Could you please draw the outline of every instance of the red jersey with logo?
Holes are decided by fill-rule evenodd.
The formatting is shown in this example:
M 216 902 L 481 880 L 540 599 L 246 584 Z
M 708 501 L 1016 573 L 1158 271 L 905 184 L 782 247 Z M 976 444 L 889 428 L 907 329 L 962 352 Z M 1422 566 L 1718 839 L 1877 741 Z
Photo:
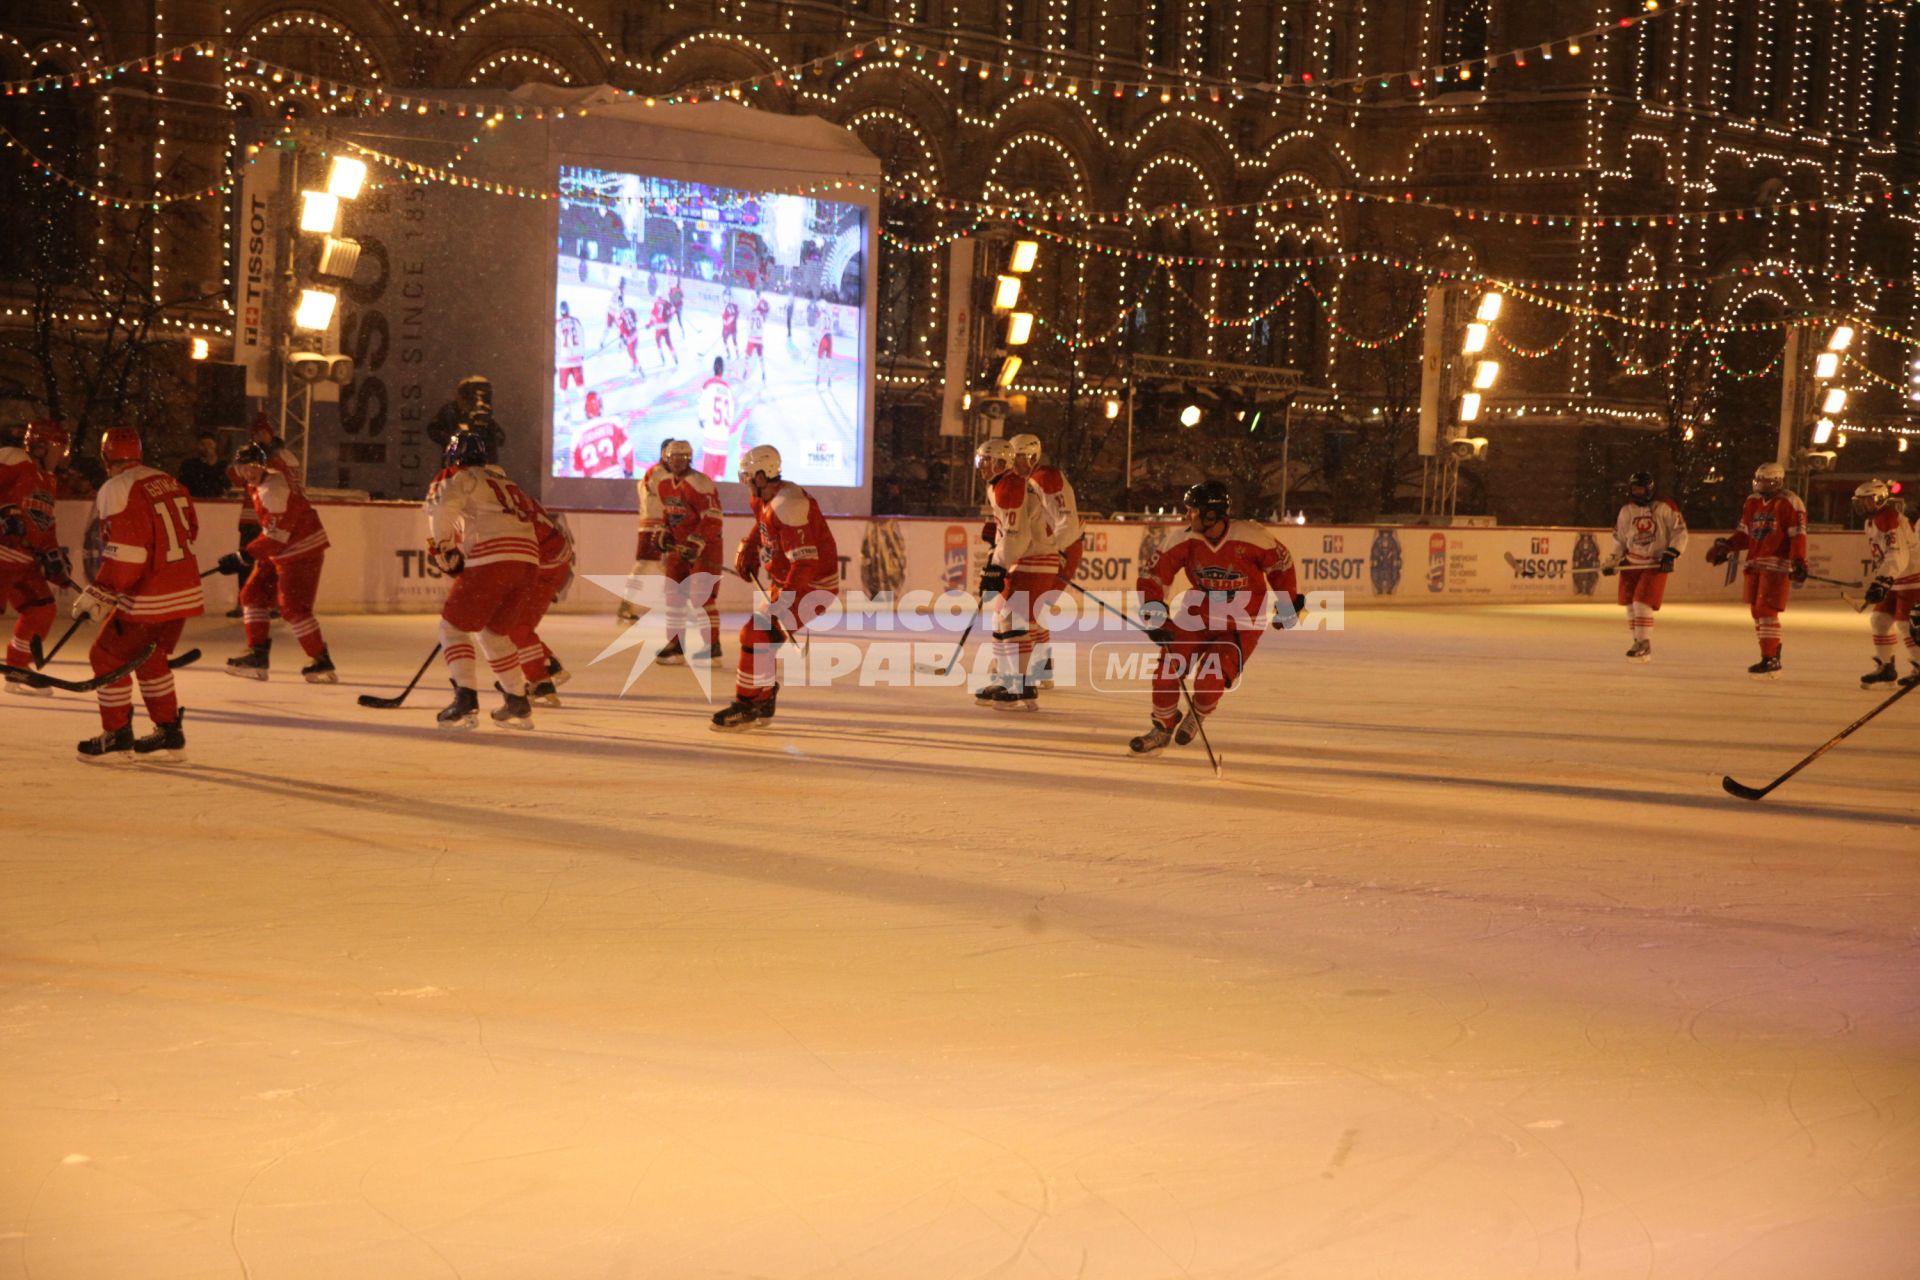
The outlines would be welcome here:
M 988 518 L 995 530 L 990 562 L 1011 571 L 1059 575 L 1063 560 L 1048 526 L 1042 498 L 1017 471 L 1008 470 L 988 485 Z
M 50 551 L 58 546 L 55 518 L 56 477 L 43 470 L 21 447 L 0 447 L 0 512 L 17 509 L 26 528 L 22 537 L 0 537 L 0 566 L 36 564 L 35 551 Z
M 1805 561 L 1807 554 L 1807 512 L 1799 496 L 1788 492 L 1769 495 L 1753 494 L 1746 499 L 1735 533 L 1728 542 L 1732 549 L 1748 551 L 1744 572 L 1788 573 L 1794 561 Z
M 277 563 L 285 563 L 321 554 L 330 544 L 317 512 L 301 490 L 293 486 L 285 475 L 275 469 L 269 472 L 258 486 L 249 488 L 248 493 L 261 533 L 246 546 L 247 555 L 256 558 L 268 558 Z
M 1145 600 L 1163 601 L 1182 572 L 1193 587 L 1207 594 L 1209 604 L 1229 606 L 1240 620 L 1259 627 L 1263 605 L 1270 589 L 1291 597 L 1297 593 L 1296 570 L 1289 551 L 1262 526 L 1252 521 L 1232 521 L 1217 542 L 1187 530 L 1165 545 L 1151 564 L 1144 565 L 1137 585 Z
M 602 419 L 589 424 L 577 435 L 573 451 L 574 469 L 583 476 L 595 478 L 618 472 L 630 476 L 635 465 L 632 446 L 622 426 L 615 419 Z
M 740 310 L 738 304 L 730 300 L 724 304 L 721 315 L 723 337 L 736 334 Z
M 171 476 L 145 465 L 135 465 L 109 478 L 96 495 L 95 508 L 104 547 L 95 584 L 124 598 L 119 613 L 133 621 L 159 622 L 199 615 L 204 610 L 200 573 L 193 546 L 199 530 L 197 512 L 185 488 Z
M 641 483 L 640 506 L 640 530 L 660 534 L 663 546 L 684 546 L 689 537 L 703 538 L 705 548 L 718 548 L 722 532 L 722 512 L 717 487 L 711 477 L 692 469 L 677 478 L 666 464 L 654 464 Z
M 672 306 L 665 298 L 656 298 L 652 305 L 649 324 L 657 338 L 663 336 L 669 327 L 672 316 Z
M 1888 504 L 1868 518 L 1865 530 L 1868 539 L 1867 576 L 1869 580 L 1882 577 L 1891 578 L 1895 589 L 1904 592 L 1920 592 L 1920 535 L 1895 506 Z
M 772 587 L 797 596 L 813 590 L 838 591 L 839 579 L 837 548 L 827 521 L 815 500 L 799 485 L 782 481 L 769 500 L 750 499 L 754 523 L 742 545 L 749 555 L 757 555 Z
M 458 547 L 469 567 L 494 562 L 520 562 L 537 565 L 540 561 L 531 501 L 497 466 L 445 468 L 432 480 L 423 506 L 428 518 L 430 540 L 442 547 Z
M 623 322 L 623 317 L 630 317 L 632 313 L 624 297 L 624 292 L 615 294 L 609 301 L 605 327 L 609 330 L 617 329 L 626 337 L 628 330 Z
M 540 568 L 544 571 L 570 565 L 574 562 L 575 552 L 573 539 L 570 529 L 563 519 L 551 513 L 540 503 L 516 488 L 525 502 L 532 516 Z

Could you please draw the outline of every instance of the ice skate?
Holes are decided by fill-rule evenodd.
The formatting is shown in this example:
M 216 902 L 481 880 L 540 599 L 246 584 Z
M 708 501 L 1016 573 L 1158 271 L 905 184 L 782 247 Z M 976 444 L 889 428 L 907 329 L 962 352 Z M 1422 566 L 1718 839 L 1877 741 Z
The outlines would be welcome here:
M 1174 745 L 1187 746 L 1199 735 L 1205 717 L 1195 707 L 1190 708 L 1175 730 L 1173 740 Z
M 1636 639 L 1625 655 L 1628 661 L 1644 664 L 1650 662 L 1652 653 L 1650 641 L 1645 639 Z
M 81 741 L 77 746 L 78 757 L 83 761 L 116 763 L 132 760 L 135 746 L 131 726 L 124 726 L 116 730 L 105 731 L 95 737 Z
M 270 643 L 250 647 L 244 654 L 228 659 L 225 669 L 229 675 L 263 681 L 269 678 Z
M 975 690 L 973 696 L 977 705 L 984 706 L 992 706 L 1008 694 L 1008 690 L 999 676 L 993 676 L 987 684 Z
M 701 664 L 712 665 L 721 663 L 723 659 L 722 645 L 715 641 L 690 656 L 690 661 Z
M 1136 756 L 1146 756 L 1156 754 L 1162 751 L 1174 740 L 1174 730 L 1155 721 L 1146 733 L 1133 737 L 1129 742 L 1129 749 Z
M 557 658 L 549 657 L 547 661 L 547 668 L 548 682 L 557 687 L 571 680 L 571 673 L 564 668 Z
M 7 693 L 21 696 L 50 697 L 53 692 L 49 687 L 32 685 L 25 675 L 11 672 L 5 675 L 5 689 Z
M 711 726 L 715 731 L 732 732 L 769 727 L 775 711 L 776 686 L 764 696 L 752 699 L 739 697 L 712 717 Z
M 1035 654 L 1027 680 L 1028 685 L 1036 690 L 1046 691 L 1055 688 L 1051 649 L 1050 647 Z
M 686 662 L 686 656 L 680 638 L 676 636 L 671 638 L 656 656 L 655 660 L 658 664 L 671 666 L 682 665 Z
M 1751 678 L 1758 680 L 1769 680 L 1778 679 L 1782 670 L 1781 659 L 1776 655 L 1764 657 L 1747 669 Z
M 1860 678 L 1860 686 L 1864 689 L 1872 689 L 1882 685 L 1898 683 L 1897 667 L 1894 661 L 1876 659 L 1874 670 Z
M 531 729 L 533 724 L 529 697 L 524 693 L 509 693 L 497 681 L 494 688 L 502 694 L 503 704 L 490 713 L 490 717 L 496 724 L 506 728 L 524 730 Z
M 478 696 L 475 690 L 454 684 L 454 700 L 437 714 L 437 722 L 442 729 L 451 731 L 477 728 L 478 718 Z
M 558 695 L 555 681 L 548 679 L 536 683 L 529 689 L 528 698 L 532 704 L 547 707 L 558 707 L 562 705 Z
M 1900 688 L 1907 688 L 1920 684 L 1920 664 L 1915 664 L 1908 675 L 1899 679 L 1897 683 Z
M 616 609 L 616 621 L 626 624 L 632 624 L 638 621 L 638 613 L 630 602 L 623 600 Z
M 181 722 L 184 716 L 184 710 L 177 713 L 174 721 L 166 724 L 155 723 L 149 733 L 138 738 L 133 743 L 133 750 L 138 756 L 157 763 L 184 763 L 186 759 L 185 750 L 186 744 Z
M 311 663 L 301 669 L 301 674 L 307 682 L 319 684 L 337 684 L 338 680 L 336 669 L 331 660 L 329 652 L 323 647 L 321 653 L 315 657 Z
M 991 704 L 995 710 L 1009 712 L 1033 712 L 1038 710 L 1037 688 L 1031 683 L 1024 681 L 1017 688 L 1003 687 L 999 696 Z

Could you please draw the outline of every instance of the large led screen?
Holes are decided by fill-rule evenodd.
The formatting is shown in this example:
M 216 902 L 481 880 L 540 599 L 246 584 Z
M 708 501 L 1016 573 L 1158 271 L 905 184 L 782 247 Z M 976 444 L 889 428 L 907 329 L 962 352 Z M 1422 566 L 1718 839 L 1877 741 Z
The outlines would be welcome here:
M 561 166 L 554 330 L 554 374 L 551 473 L 555 478 L 619 479 L 644 473 L 667 439 L 687 440 L 694 450 L 694 466 L 717 480 L 733 480 L 744 451 L 766 443 L 780 450 L 785 478 L 816 487 L 862 486 L 867 344 L 865 325 L 866 210 L 858 205 L 796 195 L 748 191 L 595 168 Z

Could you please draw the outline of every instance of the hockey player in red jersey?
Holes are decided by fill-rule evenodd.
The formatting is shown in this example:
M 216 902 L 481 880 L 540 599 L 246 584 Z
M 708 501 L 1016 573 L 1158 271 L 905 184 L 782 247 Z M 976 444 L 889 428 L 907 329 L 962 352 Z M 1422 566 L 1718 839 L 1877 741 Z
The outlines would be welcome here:
M 1854 509 L 1866 518 L 1868 582 L 1866 601 L 1871 607 L 1870 622 L 1874 652 L 1874 669 L 1860 680 L 1863 689 L 1896 682 L 1903 686 L 1920 683 L 1920 594 L 1920 536 L 1908 522 L 1887 481 L 1870 479 L 1857 487 L 1853 496 Z M 1896 633 L 1901 631 L 1912 670 L 1908 676 L 1899 678 L 1895 659 Z
M 670 333 L 670 327 L 673 317 L 673 306 L 666 297 L 656 297 L 651 308 L 649 322 L 656 345 L 656 352 L 661 355 L 662 370 L 666 369 L 669 356 L 673 365 L 678 366 L 679 358 Z
M 1037 709 L 1038 678 L 1030 678 L 1036 638 L 1035 615 L 1046 595 L 1057 587 L 1062 562 L 1045 521 L 1041 498 L 1015 466 L 1013 446 L 1006 440 L 989 438 L 977 446 L 976 462 L 986 488 L 989 522 L 993 528 L 992 547 L 978 587 L 981 606 L 991 618 L 995 677 L 975 692 L 976 703 L 1000 710 L 1029 711 Z
M 441 613 L 442 652 L 455 690 L 454 700 L 437 717 L 443 729 L 467 729 L 478 724 L 478 668 L 475 639 L 486 656 L 504 700 L 491 718 L 510 728 L 531 728 L 531 711 L 517 646 L 510 636 L 527 609 L 529 595 L 536 587 L 540 559 L 531 507 L 525 495 L 499 469 L 486 465 L 485 442 L 476 433 L 461 431 L 449 438 L 444 468 L 431 482 L 424 506 L 428 522 L 427 552 L 434 565 L 454 580 Z
M 1709 564 L 1722 565 L 1737 551 L 1748 551 L 1744 571 L 1743 597 L 1754 617 L 1761 657 L 1747 672 L 1755 679 L 1777 679 L 1782 668 L 1779 614 L 1786 609 L 1791 586 L 1804 582 L 1807 576 L 1806 508 L 1798 496 L 1786 490 L 1784 466 L 1768 462 L 1755 469 L 1752 492 L 1743 505 L 1738 525 L 1732 537 L 1716 539 L 1706 556 Z
M 1148 732 L 1130 739 L 1129 749 L 1138 756 L 1157 753 L 1171 743 L 1185 746 L 1198 734 L 1201 721 L 1214 712 L 1225 690 L 1238 681 L 1264 630 L 1266 596 L 1273 592 L 1272 626 L 1279 631 L 1294 626 L 1305 599 L 1297 594 L 1295 567 L 1289 551 L 1259 524 L 1230 518 L 1230 496 L 1224 482 L 1209 479 L 1187 489 L 1184 499 L 1186 533 L 1170 540 L 1150 564 L 1143 564 L 1137 586 L 1143 598 L 1141 616 L 1161 651 L 1152 692 L 1153 718 Z M 1170 609 L 1166 597 L 1182 571 L 1194 589 Z M 1181 676 L 1192 674 L 1191 707 L 1183 720 L 1179 708 Z
M 803 488 L 780 478 L 781 455 L 772 446 L 760 445 L 746 452 L 741 461 L 738 479 L 749 488 L 754 524 L 735 554 L 734 569 L 742 577 L 753 582 L 764 567 L 769 593 L 767 609 L 751 616 L 740 632 L 741 653 L 734 702 L 713 716 L 712 727 L 722 732 L 767 727 L 773 718 L 778 687 L 775 677 L 776 647 L 832 607 L 839 588 L 838 554 L 830 528 L 816 501 Z
M 726 291 L 725 299 L 721 313 L 721 340 L 724 354 L 738 359 L 740 355 L 738 328 L 740 308 L 730 288 Z
M 1639 471 L 1628 479 L 1628 500 L 1617 514 L 1612 556 L 1600 566 L 1603 576 L 1619 575 L 1618 602 L 1626 607 L 1632 642 L 1626 656 L 1630 662 L 1651 662 L 1650 631 L 1663 600 L 1666 583 L 1689 540 L 1684 518 L 1675 503 L 1655 495 L 1652 475 Z
M 270 608 L 276 607 L 310 660 L 300 673 L 309 683 L 337 683 L 338 677 L 313 610 L 329 540 L 317 512 L 305 496 L 272 461 L 266 448 L 255 443 L 239 451 L 232 469 L 246 486 L 260 532 L 243 550 L 252 563 L 251 573 L 241 553 L 222 556 L 218 567 L 223 574 L 248 574 L 240 593 L 248 652 L 227 660 L 228 674 L 262 680 L 268 679 L 270 659 Z
M 516 488 L 532 517 L 539 559 L 538 571 L 531 590 L 525 595 L 523 611 L 510 634 L 532 704 L 558 707 L 557 685 L 570 677 L 536 630 L 553 603 L 564 595 L 572 580 L 576 558 L 573 536 L 563 517 L 551 513 L 535 500 Z
M 10 605 L 19 614 L 4 660 L 8 666 L 24 668 L 32 661 L 32 641 L 46 639 L 55 615 L 55 588 L 73 588 L 69 558 L 58 538 L 55 519 L 56 469 L 65 462 L 70 441 L 63 425 L 49 420 L 29 423 L 21 446 L 0 446 L 0 612 Z M 45 695 L 51 691 L 28 683 L 24 677 L 8 674 L 6 688 L 9 693 Z
M 635 467 L 633 448 L 624 428 L 617 419 L 602 417 L 603 407 L 598 391 L 588 391 L 585 397 L 585 410 L 588 422 L 576 436 L 572 454 L 573 468 L 579 475 L 589 478 L 610 477 L 616 470 L 629 479 L 633 476 Z
M 722 568 L 722 512 L 717 487 L 709 476 L 692 467 L 693 451 L 690 441 L 672 440 L 662 448 L 661 462 L 650 470 L 641 485 L 640 530 L 642 571 L 664 577 L 668 641 L 655 660 L 668 666 L 685 662 L 689 655 L 683 642 L 693 610 L 704 612 L 705 628 L 690 658 L 701 663 L 721 659 L 717 589 Z
M 1036 435 L 1025 433 L 1010 438 L 1015 467 L 1040 499 L 1042 522 L 1053 550 L 1061 557 L 1060 571 L 1055 583 L 1045 594 L 1036 615 L 1053 602 L 1076 576 L 1084 552 L 1083 530 L 1072 485 L 1058 467 L 1044 463 L 1042 443 Z M 1032 669 L 1038 689 L 1052 688 L 1051 632 L 1036 619 L 1034 627 L 1035 656 Z
M 103 733 L 77 744 L 82 760 L 119 761 L 138 754 L 167 762 L 184 759 L 183 717 L 168 661 L 186 620 L 203 612 L 203 597 L 193 543 L 199 532 L 197 513 L 188 492 L 173 477 L 143 464 L 141 439 L 134 429 L 114 426 L 101 435 L 101 458 L 109 477 L 96 496 L 95 507 L 104 547 L 99 572 L 74 603 L 71 615 L 103 620 L 89 655 L 96 676 L 117 669 L 151 645 L 153 650 L 135 671 L 153 729 L 136 740 L 132 733 L 132 680 L 124 677 L 97 690 Z

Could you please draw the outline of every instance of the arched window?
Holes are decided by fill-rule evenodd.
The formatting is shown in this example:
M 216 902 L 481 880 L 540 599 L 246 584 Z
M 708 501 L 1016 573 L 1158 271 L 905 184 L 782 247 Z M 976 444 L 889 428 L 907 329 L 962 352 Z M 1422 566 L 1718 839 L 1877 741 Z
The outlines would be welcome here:
M 1441 29 L 1442 62 L 1453 63 L 1481 59 L 1487 52 L 1489 0 L 1446 0 Z

